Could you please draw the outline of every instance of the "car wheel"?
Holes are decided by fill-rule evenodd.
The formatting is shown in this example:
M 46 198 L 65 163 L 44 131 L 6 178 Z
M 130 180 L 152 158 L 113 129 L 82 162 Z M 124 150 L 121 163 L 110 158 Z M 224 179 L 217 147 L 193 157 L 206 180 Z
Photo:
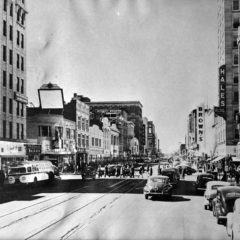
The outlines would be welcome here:
M 148 199 L 148 195 L 146 193 L 145 195 L 145 199 Z

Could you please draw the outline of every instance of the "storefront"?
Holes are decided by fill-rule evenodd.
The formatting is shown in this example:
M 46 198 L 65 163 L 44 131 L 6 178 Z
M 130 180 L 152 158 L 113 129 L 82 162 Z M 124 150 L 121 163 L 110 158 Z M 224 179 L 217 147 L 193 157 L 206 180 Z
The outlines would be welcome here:
M 8 167 L 13 163 L 17 161 L 22 161 L 27 159 L 25 144 L 26 143 L 20 142 L 1 141 L 0 142 L 0 167 L 4 172 L 6 176 L 8 172 Z
M 25 145 L 26 149 L 26 155 L 28 156 L 28 160 L 38 160 L 40 159 L 41 149 L 42 149 L 40 144 L 27 144 Z

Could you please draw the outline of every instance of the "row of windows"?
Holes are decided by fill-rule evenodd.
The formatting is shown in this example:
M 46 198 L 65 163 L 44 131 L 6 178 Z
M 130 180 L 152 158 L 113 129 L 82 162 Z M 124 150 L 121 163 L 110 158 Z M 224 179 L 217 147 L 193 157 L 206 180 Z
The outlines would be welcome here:
M 22 46 L 20 47 L 24 49 L 24 35 L 22 32 L 21 34 L 19 30 L 17 30 L 17 39 L 16 37 L 17 46 Z M 7 23 L 4 19 L 3 22 L 3 36 L 7 37 Z M 9 25 L 9 40 L 12 41 L 13 39 L 13 26 L 11 25 Z
M 233 0 L 233 2 L 232 9 L 235 10 L 239 10 L 239 0 Z
M 22 116 L 23 118 L 24 114 L 24 104 L 19 102 L 20 101 L 17 101 L 16 114 L 18 116 Z M 7 97 L 5 96 L 3 96 L 2 109 L 3 113 L 6 113 L 7 111 Z M 9 98 L 8 101 L 8 110 L 9 114 L 13 114 L 13 99 Z
M 78 134 L 78 140 L 77 138 L 78 146 L 79 147 L 89 147 L 89 136 L 80 134 Z
M 12 139 L 13 137 L 13 124 L 12 122 L 8 122 L 8 124 L 6 120 L 3 120 L 2 125 L 2 132 L 3 132 L 2 136 L 3 138 L 7 138 Z M 16 126 L 16 138 L 19 139 L 24 139 L 24 124 L 21 124 L 17 123 Z
M 21 10 L 23 9 L 19 8 L 17 14 L 17 20 L 20 24 L 24 26 L 25 20 L 25 12 Z M 12 3 L 9 8 L 9 14 L 12 18 L 13 16 L 13 3 Z M 6 13 L 7 11 L 7 4 L 8 0 L 4 0 L 4 5 L 3 9 Z M 22 0 L 22 4 L 24 4 L 24 0 Z
M 18 77 L 17 76 L 16 91 L 22 93 L 23 95 L 24 91 L 24 79 L 19 80 L 21 79 Z M 4 69 L 3 74 L 3 87 L 7 87 L 7 73 Z M 12 73 L 9 73 L 9 89 L 11 89 L 12 91 L 13 87 L 13 77 Z
M 41 125 L 39 126 L 38 127 L 38 136 L 41 137 L 52 137 L 52 130 L 51 126 Z M 66 138 L 69 139 L 75 139 L 75 130 L 67 128 L 66 129 Z M 55 127 L 55 138 L 58 139 L 63 137 L 63 128 L 61 127 Z
M 96 138 L 92 137 L 92 146 L 101 147 L 101 139 Z
M 77 126 L 78 130 L 80 130 L 87 131 L 88 133 L 89 129 L 89 120 L 81 117 L 82 116 L 78 116 L 78 121 Z
M 15 55 L 17 56 L 17 62 L 16 60 L 17 69 L 22 69 L 20 70 L 24 71 L 24 57 L 20 56 L 20 54 Z M 7 48 L 4 44 L 3 46 L 3 61 L 6 62 L 7 62 Z M 12 49 L 9 49 L 9 64 L 12 65 L 13 63 L 13 53 Z M 21 60 L 21 66 L 20 63 L 20 58 Z

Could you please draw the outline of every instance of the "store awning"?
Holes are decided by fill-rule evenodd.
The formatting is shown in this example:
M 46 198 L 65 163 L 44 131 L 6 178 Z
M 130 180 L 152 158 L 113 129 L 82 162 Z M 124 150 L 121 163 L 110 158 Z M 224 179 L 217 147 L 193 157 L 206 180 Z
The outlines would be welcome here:
M 218 156 L 218 157 L 212 160 L 211 163 L 215 163 L 220 161 L 221 160 L 225 158 L 225 156 Z
M 240 158 L 238 157 L 232 157 L 232 162 L 240 162 Z

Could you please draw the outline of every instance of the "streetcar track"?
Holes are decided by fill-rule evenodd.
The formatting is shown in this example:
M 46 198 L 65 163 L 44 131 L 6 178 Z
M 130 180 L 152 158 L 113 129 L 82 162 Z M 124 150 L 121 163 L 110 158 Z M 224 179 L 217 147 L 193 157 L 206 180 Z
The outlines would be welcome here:
M 97 198 L 80 207 L 80 208 L 75 209 L 63 217 L 62 217 L 57 220 L 56 220 L 50 224 L 49 223 L 46 227 L 42 228 L 36 232 L 32 234 L 26 238 L 24 239 L 26 240 L 31 238 L 37 235 L 46 230 L 55 225 L 61 221 L 69 217 L 83 209 L 96 202 L 104 197 L 120 188 L 124 187 L 129 184 L 128 179 L 126 179 L 122 182 L 128 181 L 125 183 L 124 183 L 121 185 L 104 194 Z M 135 184 L 134 187 L 131 188 L 130 191 L 134 189 L 135 188 Z M 129 192 L 129 190 L 125 192 L 125 193 Z M 142 180 L 141 182 L 145 181 L 146 180 Z M 141 183 L 136 184 L 137 185 Z
M 77 231 L 81 229 L 83 229 L 89 225 L 93 220 L 95 216 L 99 215 L 107 206 L 112 204 L 114 202 L 122 197 L 124 195 L 120 195 L 120 196 L 114 198 L 110 203 L 106 204 L 102 207 L 95 213 L 91 216 L 90 215 L 89 220 L 88 222 L 83 224 L 79 224 L 75 226 L 66 233 L 59 238 L 62 240 L 66 240 Z M 141 182 L 136 184 L 125 192 L 124 194 L 130 192 L 143 182 L 145 181 L 143 180 L 141 180 Z
M 30 206 L 25 207 L 11 212 L 1 215 L 0 214 L 0 219 L 5 217 L 19 212 L 30 208 L 46 202 L 53 200 L 68 194 L 71 193 L 73 193 L 80 190 L 91 186 L 92 185 L 87 185 L 89 186 L 86 186 L 78 188 L 66 193 L 64 193 L 55 197 L 50 198 L 37 203 L 33 204 Z M 97 183 L 98 184 L 99 184 L 105 181 L 103 180 Z M 1 226 L 0 228 L 1 230 Z

